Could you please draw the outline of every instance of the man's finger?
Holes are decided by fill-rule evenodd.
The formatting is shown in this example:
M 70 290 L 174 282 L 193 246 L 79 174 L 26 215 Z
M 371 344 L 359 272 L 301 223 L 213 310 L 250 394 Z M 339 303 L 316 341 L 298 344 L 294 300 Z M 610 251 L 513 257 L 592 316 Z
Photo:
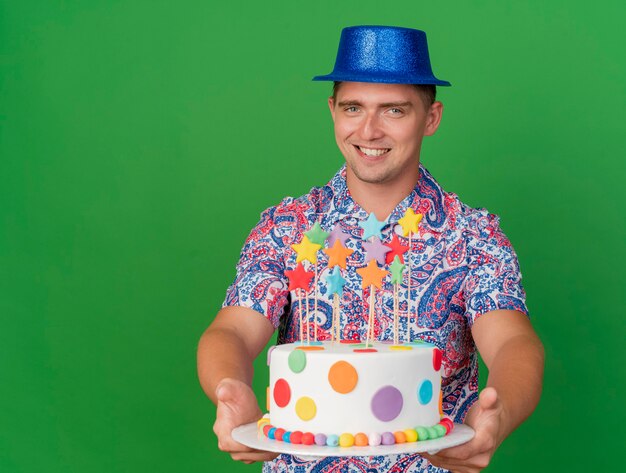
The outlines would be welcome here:
M 218 448 L 224 452 L 233 453 L 246 453 L 257 452 L 258 450 L 253 449 L 233 440 L 229 434 L 227 435 L 223 435 L 218 437 Z
M 432 458 L 436 461 L 465 461 L 472 457 L 489 451 L 491 447 L 491 438 L 487 435 L 482 435 L 479 432 L 473 439 L 466 443 L 458 446 L 443 449 L 434 455 L 421 454 L 426 458 Z
M 480 408 L 484 410 L 496 408 L 498 401 L 498 395 L 496 390 L 492 387 L 487 387 L 481 391 L 479 395 L 479 404 Z
M 278 453 L 263 451 L 255 451 L 251 453 L 234 453 L 230 456 L 235 460 L 245 462 L 270 461 L 278 456 Z

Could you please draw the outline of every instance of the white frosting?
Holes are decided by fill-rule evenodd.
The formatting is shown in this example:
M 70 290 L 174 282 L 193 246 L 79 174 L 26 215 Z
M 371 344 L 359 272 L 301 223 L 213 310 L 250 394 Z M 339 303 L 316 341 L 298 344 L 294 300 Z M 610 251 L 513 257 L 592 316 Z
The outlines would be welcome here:
M 433 368 L 433 352 L 436 348 L 432 345 L 412 346 L 411 350 L 392 351 L 391 345 L 375 342 L 369 345 L 378 351 L 374 353 L 356 353 L 354 345 L 323 341 L 324 350 L 306 351 L 306 368 L 297 374 L 289 366 L 288 359 L 291 352 L 297 349 L 300 344 L 288 344 L 276 346 L 271 352 L 270 361 L 269 407 L 271 424 L 286 430 L 330 434 L 352 433 L 393 432 L 421 426 L 432 426 L 440 422 L 439 401 L 441 385 L 441 373 Z M 394 419 L 387 421 L 379 420 L 372 412 L 372 399 L 379 390 L 387 385 L 398 389 L 402 396 L 402 409 Z M 353 390 L 345 394 L 337 393 L 330 384 L 328 376 L 330 368 L 339 361 L 345 361 L 356 369 L 358 380 Z M 316 416 L 306 422 L 296 414 L 296 402 L 302 397 L 312 398 L 316 407 Z M 274 400 L 274 387 L 278 379 L 284 379 L 290 387 L 289 403 L 284 407 L 279 407 Z M 432 398 L 424 406 L 420 401 L 419 390 L 425 380 L 432 382 Z

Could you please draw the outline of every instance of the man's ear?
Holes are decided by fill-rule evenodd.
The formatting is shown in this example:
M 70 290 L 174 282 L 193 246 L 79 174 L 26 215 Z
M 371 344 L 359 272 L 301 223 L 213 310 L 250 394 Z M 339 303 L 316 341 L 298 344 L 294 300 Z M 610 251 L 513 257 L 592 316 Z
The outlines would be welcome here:
M 333 98 L 331 95 L 328 99 L 328 104 L 333 121 L 334 121 L 335 117 L 334 99 Z
M 435 101 L 430 107 L 427 114 L 426 125 L 424 132 L 424 136 L 430 136 L 434 134 L 437 130 L 439 126 L 442 117 L 443 109 L 443 102 Z

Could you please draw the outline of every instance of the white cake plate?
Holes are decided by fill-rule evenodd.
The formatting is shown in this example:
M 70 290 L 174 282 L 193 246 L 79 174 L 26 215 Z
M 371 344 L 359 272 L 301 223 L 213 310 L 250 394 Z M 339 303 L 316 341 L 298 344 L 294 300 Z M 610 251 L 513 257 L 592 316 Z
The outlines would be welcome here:
M 454 424 L 454 429 L 446 436 L 436 439 L 390 445 L 370 446 L 334 447 L 311 445 L 293 444 L 269 439 L 258 430 L 257 423 L 253 422 L 236 428 L 232 432 L 232 438 L 243 445 L 259 450 L 296 455 L 306 460 L 320 457 L 369 456 L 390 455 L 426 452 L 430 454 L 434 454 L 443 449 L 466 443 L 474 437 L 474 429 L 464 424 Z

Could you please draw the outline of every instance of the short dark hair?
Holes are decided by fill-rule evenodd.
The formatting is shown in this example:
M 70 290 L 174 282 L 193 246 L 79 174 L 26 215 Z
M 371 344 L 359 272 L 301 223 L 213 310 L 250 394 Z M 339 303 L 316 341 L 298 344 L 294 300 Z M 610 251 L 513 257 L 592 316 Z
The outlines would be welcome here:
M 424 103 L 427 108 L 431 106 L 435 102 L 436 96 L 436 86 L 429 84 L 426 85 L 422 84 L 410 84 L 414 86 L 420 95 Z M 332 93 L 333 101 L 335 101 L 337 92 L 338 92 L 341 81 L 335 81 L 333 84 L 333 89 Z

